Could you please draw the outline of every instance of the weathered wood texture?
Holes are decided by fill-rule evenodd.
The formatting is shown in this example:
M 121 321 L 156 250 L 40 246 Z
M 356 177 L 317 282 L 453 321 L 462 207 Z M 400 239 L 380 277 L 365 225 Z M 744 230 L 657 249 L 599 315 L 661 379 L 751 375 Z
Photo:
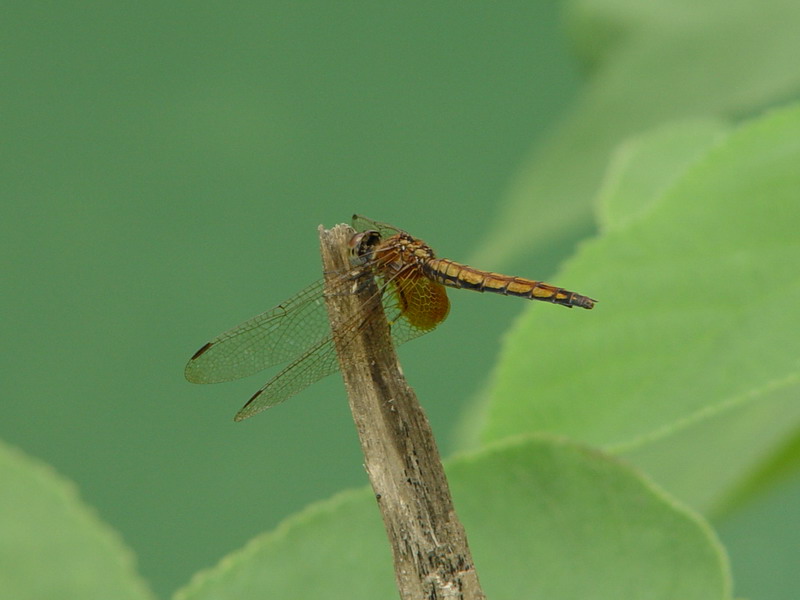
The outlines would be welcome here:
M 403 375 L 394 350 L 376 286 L 371 277 L 355 278 L 347 283 L 348 289 L 335 288 L 342 279 L 329 274 L 326 289 L 326 300 L 340 364 L 352 412 L 364 454 L 365 465 L 381 512 L 392 550 L 397 584 L 402 600 L 458 599 L 463 600 L 484 599 L 468 546 L 465 532 L 454 510 L 447 481 L 427 418 Z M 319 228 L 324 268 L 326 274 L 342 273 L 350 268 L 348 243 L 354 232 L 349 226 L 340 225 L 330 230 Z M 353 340 L 345 343 L 340 333 L 354 323 L 360 323 L 366 315 L 367 320 Z

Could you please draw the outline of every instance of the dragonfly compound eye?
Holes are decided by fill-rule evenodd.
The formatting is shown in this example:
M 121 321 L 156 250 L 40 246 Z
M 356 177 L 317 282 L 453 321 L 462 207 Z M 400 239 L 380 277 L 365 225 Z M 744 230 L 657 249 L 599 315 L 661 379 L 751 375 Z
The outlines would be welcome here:
M 353 266 L 361 265 L 367 263 L 372 257 L 375 249 L 381 240 L 381 234 L 376 231 L 371 230 L 359 233 L 352 237 L 349 243 L 350 249 L 350 259 Z

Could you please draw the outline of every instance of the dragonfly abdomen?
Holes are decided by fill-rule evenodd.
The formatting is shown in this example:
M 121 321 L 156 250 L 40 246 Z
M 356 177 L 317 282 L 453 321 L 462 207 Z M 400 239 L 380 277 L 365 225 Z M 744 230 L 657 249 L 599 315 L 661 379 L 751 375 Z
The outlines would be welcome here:
M 575 306 L 590 309 L 594 306 L 595 300 L 561 288 L 537 281 L 480 270 L 448 259 L 432 259 L 427 261 L 424 267 L 426 274 L 432 279 L 443 285 L 450 287 L 522 297 L 528 299 L 545 301 L 569 307 Z

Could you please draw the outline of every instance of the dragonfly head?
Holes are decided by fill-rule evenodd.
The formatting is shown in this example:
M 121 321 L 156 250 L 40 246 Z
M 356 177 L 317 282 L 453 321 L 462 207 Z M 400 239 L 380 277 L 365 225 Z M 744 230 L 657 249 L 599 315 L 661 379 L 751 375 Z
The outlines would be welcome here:
M 350 261 L 352 266 L 360 266 L 365 264 L 373 258 L 374 251 L 381 240 L 381 234 L 377 231 L 369 230 L 355 234 L 349 241 L 350 251 Z

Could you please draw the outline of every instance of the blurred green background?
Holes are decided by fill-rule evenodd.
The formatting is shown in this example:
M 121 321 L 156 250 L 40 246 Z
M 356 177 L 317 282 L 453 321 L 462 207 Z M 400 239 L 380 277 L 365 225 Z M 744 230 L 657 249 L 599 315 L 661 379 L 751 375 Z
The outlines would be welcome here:
M 271 374 L 225 385 L 195 387 L 182 379 L 184 362 L 210 337 L 272 306 L 320 276 L 316 226 L 348 221 L 355 211 L 419 234 L 444 255 L 465 261 L 476 248 L 528 152 L 579 91 L 578 67 L 569 53 L 556 3 L 517 1 L 498 8 L 457 2 L 388 4 L 370 2 L 16 3 L 2 20 L 2 266 L 3 404 L 0 435 L 77 482 L 84 499 L 121 534 L 138 556 L 140 570 L 161 596 L 287 515 L 338 490 L 367 483 L 340 379 L 331 377 L 285 405 L 238 425 L 232 415 Z M 444 453 L 453 444 L 454 416 L 490 372 L 503 330 L 524 303 L 459 293 L 447 326 L 402 350 L 405 371 L 427 409 Z M 524 274 L 539 277 L 552 273 L 553 264 L 528 256 Z
M 3 379 L 0 436 L 76 482 L 85 501 L 119 532 L 137 555 L 141 572 L 161 597 L 291 513 L 336 491 L 367 483 L 341 382 L 331 377 L 286 404 L 238 425 L 232 415 L 271 374 L 219 386 L 193 386 L 182 379 L 184 362 L 209 338 L 284 299 L 320 276 L 316 226 L 348 221 L 353 211 L 408 229 L 454 260 L 490 259 L 475 266 L 548 279 L 579 236 L 590 230 L 585 213 L 613 144 L 666 118 L 709 114 L 737 120 L 798 96 L 797 70 L 774 58 L 796 65 L 796 46 L 782 46 L 800 16 L 787 2 L 707 2 L 659 15 L 608 0 L 589 21 L 576 17 L 565 26 L 562 3 L 543 1 L 498 4 L 330 2 L 138 3 L 134 5 L 82 2 L 7 5 L 0 27 L 3 43 L 0 150 Z M 465 293 L 452 294 L 453 311 L 441 330 L 401 349 L 404 369 L 430 417 L 444 455 L 460 445 L 459 410 L 475 396 L 492 370 L 504 329 L 526 305 L 520 301 Z M 797 535 L 800 476 L 775 486 L 770 495 L 715 524 L 732 555 L 738 594 L 790 599 Z M 679 49 L 686 62 L 668 63 L 656 52 L 620 59 L 588 86 L 588 74 L 611 55 L 626 27 L 710 28 Z M 531 152 L 552 143 L 535 176 L 565 181 L 563 197 L 521 195 Z M 548 209 L 544 222 L 517 217 L 517 207 L 537 200 Z M 565 155 L 588 167 L 572 180 L 546 163 L 570 168 Z M 515 241 L 506 248 L 497 227 L 515 229 Z M 760 548 L 782 546 L 765 563 Z M 713 52 L 689 71 L 706 44 Z M 520 236 L 547 242 L 526 247 Z M 729 35 L 739 21 L 747 35 Z M 549 227 L 563 211 L 563 228 Z

